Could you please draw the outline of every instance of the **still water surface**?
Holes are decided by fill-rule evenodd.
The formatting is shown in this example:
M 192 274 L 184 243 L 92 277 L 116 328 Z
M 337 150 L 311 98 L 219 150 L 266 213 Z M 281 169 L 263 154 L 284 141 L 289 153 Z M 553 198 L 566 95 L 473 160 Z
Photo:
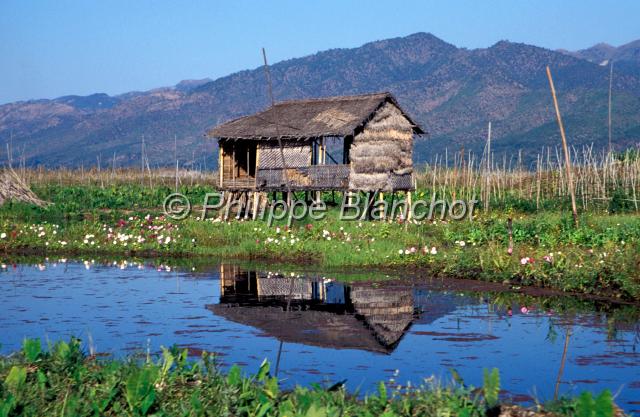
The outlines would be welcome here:
M 94 264 L 49 262 L 38 265 L 10 265 L 0 272 L 0 353 L 16 351 L 25 337 L 38 337 L 54 341 L 76 335 L 101 352 L 121 356 L 176 344 L 187 348 L 196 357 L 204 350 L 217 353 L 224 367 L 237 362 L 253 373 L 265 357 L 270 361 L 285 385 L 334 382 L 346 379 L 349 390 L 369 391 L 377 381 L 394 378 L 397 384 L 418 384 L 431 375 L 446 381 L 453 367 L 468 384 L 481 385 L 482 368 L 499 367 L 505 395 L 520 403 L 553 398 L 565 349 L 565 366 L 557 387 L 560 393 L 574 393 L 585 389 L 598 392 L 606 388 L 618 394 L 617 403 L 629 412 L 640 412 L 640 333 L 639 312 L 633 308 L 581 302 L 569 298 L 533 299 L 513 294 L 459 291 L 440 281 L 412 278 L 397 279 L 390 282 L 356 282 L 347 284 L 330 275 L 278 273 L 270 267 L 247 270 L 235 265 L 212 266 L 204 272 L 177 271 L 144 264 Z

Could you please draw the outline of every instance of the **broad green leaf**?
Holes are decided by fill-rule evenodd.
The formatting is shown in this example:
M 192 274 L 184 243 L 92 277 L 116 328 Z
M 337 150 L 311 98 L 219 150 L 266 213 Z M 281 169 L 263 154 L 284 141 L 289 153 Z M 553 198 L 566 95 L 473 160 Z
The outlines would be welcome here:
M 135 414 L 146 415 L 148 411 L 155 401 L 155 390 L 154 385 L 157 375 L 157 369 L 149 366 L 140 369 L 136 369 L 127 379 L 125 387 L 125 396 L 130 409 Z
M 22 352 L 27 362 L 32 363 L 39 359 L 42 350 L 41 343 L 40 339 L 31 339 L 27 338 L 23 340 Z
M 227 376 L 227 383 L 230 385 L 239 385 L 242 379 L 240 367 L 234 364 L 230 369 Z
M 380 401 L 383 402 L 387 402 L 387 391 L 386 386 L 383 381 L 378 384 L 378 389 Z
M 305 415 L 305 417 L 327 417 L 327 411 L 325 407 L 319 407 L 321 408 L 316 407 L 315 403 L 310 406 Z
M 486 403 L 488 407 L 492 407 L 498 405 L 500 386 L 500 381 L 499 372 L 497 368 L 493 368 L 491 372 L 488 371 L 488 369 L 484 369 L 483 374 L 483 391 Z
M 595 403 L 595 415 L 598 417 L 613 417 L 614 415 L 613 399 L 610 390 L 605 390 L 596 398 Z
M 270 369 L 270 364 L 265 358 L 262 363 L 256 376 L 257 381 L 261 381 L 265 379 L 269 373 Z
M 5 380 L 5 385 L 15 394 L 19 393 L 18 392 L 26 382 L 27 371 L 25 367 L 13 366 L 10 371 Z
M 4 399 L 0 399 L 0 417 L 7 417 L 9 416 L 16 405 L 16 401 L 15 397 L 11 394 L 9 393 L 7 397 Z

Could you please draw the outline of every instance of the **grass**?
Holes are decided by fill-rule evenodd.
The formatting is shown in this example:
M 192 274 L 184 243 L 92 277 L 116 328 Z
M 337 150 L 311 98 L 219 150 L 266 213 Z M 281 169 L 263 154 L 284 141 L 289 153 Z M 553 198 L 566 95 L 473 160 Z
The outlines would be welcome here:
M 98 256 L 103 255 L 233 258 L 312 263 L 321 268 L 337 270 L 347 268 L 391 268 L 419 270 L 428 275 L 500 282 L 516 287 L 528 285 L 636 301 L 640 300 L 640 222 L 635 205 L 626 197 L 635 194 L 638 160 L 628 155 L 617 159 L 607 157 L 599 164 L 592 157 L 576 169 L 584 191 L 593 194 L 598 186 L 598 195 L 590 199 L 579 193 L 582 206 L 578 226 L 573 225 L 560 167 L 548 162 L 540 174 L 497 167 L 487 168 L 489 181 L 482 181 L 484 165 L 456 159 L 453 167 L 435 163 L 418 176 L 418 189 L 413 198 L 430 201 L 432 196 L 446 199 L 485 196 L 490 203 L 480 202 L 471 221 L 339 221 L 336 207 L 321 222 L 304 219 L 287 228 L 282 220 L 270 226 L 264 221 L 237 221 L 199 220 L 196 213 L 181 222 L 164 218 L 161 208 L 165 197 L 176 190 L 172 172 L 150 171 L 146 177 L 135 171 L 24 171 L 37 196 L 52 203 L 43 208 L 10 202 L 0 207 L 0 250 L 8 254 L 24 253 Z M 202 203 L 205 194 L 215 190 L 215 174 L 179 173 L 178 190 L 196 204 Z M 506 223 L 513 218 L 511 242 Z M 324 199 L 329 202 L 330 194 L 325 192 Z
M 67 342 L 60 341 L 43 350 L 39 339 L 26 339 L 21 351 L 6 357 L 0 357 L 0 417 L 45 415 L 68 416 L 122 416 L 304 416 L 308 417 L 349 416 L 479 416 L 492 415 L 500 409 L 500 378 L 498 369 L 485 370 L 483 386 L 478 388 L 465 385 L 458 377 L 447 383 L 440 383 L 428 377 L 420 387 L 401 386 L 391 381 L 380 381 L 377 391 L 365 395 L 349 394 L 341 383 L 326 387 L 318 385 L 282 390 L 277 377 L 271 374 L 269 362 L 264 362 L 254 375 L 246 374 L 236 365 L 225 374 L 219 370 L 215 357 L 204 352 L 200 361 L 187 361 L 187 350 L 164 348 L 159 358 L 148 355 L 145 359 L 109 360 L 86 354 L 77 338 Z M 597 397 L 587 392 L 576 398 L 565 398 L 537 408 L 545 408 L 561 415 L 613 417 L 614 407 L 610 392 L 605 391 Z
M 508 283 L 514 286 L 529 285 L 632 300 L 640 300 L 640 279 L 636 273 L 640 260 L 640 217 L 627 215 L 583 214 L 578 227 L 573 226 L 570 215 L 548 212 L 535 215 L 493 212 L 477 215 L 473 221 L 377 222 L 339 221 L 336 209 L 321 221 L 299 221 L 289 228 L 282 224 L 268 226 L 266 222 L 201 220 L 192 217 L 179 222 L 164 218 L 142 194 L 134 210 L 111 209 L 102 212 L 101 207 L 114 205 L 109 198 L 80 215 L 65 217 L 61 223 L 54 220 L 73 203 L 63 203 L 58 207 L 36 208 L 15 204 L 0 208 L 0 250 L 9 253 L 73 254 L 93 255 L 186 256 L 220 257 L 313 263 L 320 267 L 334 269 L 357 267 L 420 269 L 433 276 L 467 278 Z M 510 254 L 506 218 L 513 215 L 513 248 Z M 92 194 L 87 189 L 76 194 Z M 66 196 L 70 191 L 62 189 L 61 194 Z

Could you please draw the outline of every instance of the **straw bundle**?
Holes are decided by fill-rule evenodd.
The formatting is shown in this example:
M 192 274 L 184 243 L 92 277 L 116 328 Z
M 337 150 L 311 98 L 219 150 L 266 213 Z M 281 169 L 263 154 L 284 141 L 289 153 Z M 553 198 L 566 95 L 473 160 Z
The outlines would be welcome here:
M 45 205 L 46 203 L 37 197 L 15 172 L 13 169 L 5 169 L 0 175 L 0 205 L 4 204 L 7 201 L 18 201 L 41 206 Z
M 411 123 L 393 103 L 387 102 L 377 111 L 371 121 L 367 123 L 363 131 L 355 136 L 350 155 L 351 163 L 350 188 L 359 190 L 372 191 L 378 190 L 389 191 L 393 190 L 392 174 L 403 175 L 412 174 L 412 167 L 413 127 Z

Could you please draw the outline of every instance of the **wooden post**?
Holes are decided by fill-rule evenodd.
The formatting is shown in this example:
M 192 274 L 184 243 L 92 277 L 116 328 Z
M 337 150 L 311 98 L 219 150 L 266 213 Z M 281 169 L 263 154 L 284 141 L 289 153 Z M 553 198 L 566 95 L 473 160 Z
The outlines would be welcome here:
M 412 214 L 412 193 L 413 192 L 409 191 L 407 193 L 407 208 L 406 219 L 407 221 L 411 220 Z
M 257 177 L 260 160 L 260 148 L 257 143 L 256 146 L 256 165 L 254 171 L 254 187 L 258 188 L 257 187 Z
M 223 181 L 224 163 L 223 148 L 221 144 L 219 144 L 219 165 L 218 163 L 219 169 L 219 188 L 223 188 Z
M 572 212 L 575 226 L 578 227 L 578 217 L 575 196 L 570 158 L 567 145 L 565 133 L 561 117 L 561 115 L 557 99 L 554 85 L 550 69 L 547 65 L 546 69 L 555 108 L 556 114 L 561 136 L 564 155 L 566 172 L 569 190 L 570 192 L 572 208 Z
M 378 200 L 379 200 L 381 206 L 383 207 L 384 197 L 384 193 L 381 191 L 380 191 L 378 196 Z M 385 220 L 386 220 L 386 210 L 384 210 L 381 215 L 380 221 Z
M 252 216 L 252 220 L 256 220 L 258 212 L 259 202 L 261 195 L 262 194 L 254 190 L 253 195 L 253 203 Z
M 232 173 L 232 180 L 234 184 L 233 185 L 235 186 L 236 171 L 237 167 L 236 168 L 235 147 L 235 142 L 232 146 L 232 168 L 233 166 Z

